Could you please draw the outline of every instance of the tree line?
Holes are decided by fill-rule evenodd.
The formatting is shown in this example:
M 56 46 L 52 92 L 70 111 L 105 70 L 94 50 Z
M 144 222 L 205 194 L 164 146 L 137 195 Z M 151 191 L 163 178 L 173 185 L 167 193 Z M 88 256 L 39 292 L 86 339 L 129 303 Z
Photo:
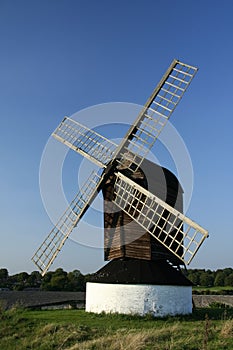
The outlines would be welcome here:
M 7 269 L 3 268 L 0 271 L 0 290 L 14 290 L 18 291 L 32 289 L 38 289 L 44 291 L 85 291 L 85 286 L 88 279 L 90 275 L 83 275 L 79 270 L 75 270 L 71 272 L 67 272 L 60 268 L 59 268 L 53 272 L 47 272 L 43 278 L 38 271 L 34 271 L 29 274 L 27 272 L 23 272 L 10 276 Z
M 225 268 L 223 269 L 219 269 L 215 271 L 212 271 L 208 269 L 207 270 L 203 269 L 188 269 L 186 273 L 186 277 L 196 286 L 207 287 L 218 287 L 229 286 L 233 287 L 233 269 L 231 268 Z
M 38 271 L 34 271 L 31 273 L 23 272 L 10 276 L 7 269 L 3 268 L 0 271 L 0 290 L 17 290 L 38 289 L 44 291 L 85 291 L 86 282 L 91 279 L 92 274 L 83 275 L 78 269 L 71 272 L 66 272 L 61 267 L 51 272 L 47 272 L 43 278 Z M 214 271 L 202 269 L 189 269 L 184 272 L 187 278 L 196 286 L 206 287 L 221 286 L 219 287 L 228 286 L 233 287 L 233 268 L 225 268 Z

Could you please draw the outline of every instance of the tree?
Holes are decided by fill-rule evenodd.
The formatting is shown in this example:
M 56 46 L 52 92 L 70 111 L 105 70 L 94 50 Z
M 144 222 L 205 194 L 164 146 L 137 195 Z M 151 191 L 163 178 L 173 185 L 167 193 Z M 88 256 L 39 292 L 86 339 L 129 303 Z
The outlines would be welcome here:
M 57 269 L 52 276 L 50 284 L 53 291 L 54 290 L 66 290 L 67 280 L 67 272 L 63 271 L 63 269 Z
M 64 270 L 60 268 L 53 272 L 49 272 L 45 274 L 46 275 L 42 278 L 41 289 L 43 290 L 58 291 L 85 291 L 85 283 L 86 285 L 85 277 L 79 270 L 75 270 L 72 272 L 66 273 L 68 272 L 62 271 Z
M 51 288 L 50 290 L 51 286 L 50 284 L 53 273 L 54 272 L 48 272 L 42 277 L 41 288 L 41 289 L 46 291 L 49 290 L 47 291 L 51 290 Z
M 67 285 L 67 271 L 66 273 L 63 269 L 59 268 L 54 272 L 48 272 L 43 278 L 41 287 L 43 290 L 58 291 L 63 291 L 68 289 L 66 289 Z
M 40 288 L 42 280 L 42 278 L 41 274 L 37 271 L 33 271 L 28 278 L 27 282 L 28 286 L 28 287 L 33 288 Z
M 67 277 L 68 279 L 68 281 L 67 290 L 72 291 L 85 291 L 85 284 L 86 284 L 85 280 L 85 276 L 78 270 L 74 270 L 73 272 L 69 272 Z
M 8 270 L 5 268 L 1 268 L 0 271 L 0 281 L 4 281 L 7 280 L 8 276 L 9 278 Z
M 3 288 L 8 287 L 8 279 L 9 277 L 8 270 L 4 268 L 3 268 L 1 269 L 0 270 L 0 287 Z
M 225 278 L 224 272 L 221 270 L 217 270 L 216 275 L 214 281 L 214 286 L 224 286 L 224 282 Z
M 205 286 L 209 287 L 213 286 L 214 278 L 211 274 L 205 271 L 203 271 L 200 275 L 200 284 L 201 286 Z
M 18 290 L 22 290 L 27 287 L 28 287 L 27 283 L 29 276 L 30 275 L 26 272 L 22 272 L 12 276 L 12 280 L 15 282 L 13 282 L 14 286 L 13 284 L 13 289 Z
M 188 270 L 187 273 L 187 278 L 190 279 L 191 282 L 195 285 L 200 285 L 200 273 L 196 270 Z
M 233 273 L 229 274 L 226 278 L 225 276 L 224 282 L 225 287 L 226 286 L 230 286 L 233 287 Z
M 66 290 L 66 283 L 67 281 L 65 276 L 59 275 L 53 275 L 50 283 L 50 290 L 55 291 L 61 291 Z

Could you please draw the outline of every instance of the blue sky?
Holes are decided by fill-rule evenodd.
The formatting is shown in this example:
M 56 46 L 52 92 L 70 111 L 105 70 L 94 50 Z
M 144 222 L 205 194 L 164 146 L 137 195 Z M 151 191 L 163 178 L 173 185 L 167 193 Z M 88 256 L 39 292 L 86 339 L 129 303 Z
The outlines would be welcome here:
M 233 24 L 232 19 L 233 1 L 168 0 L 160 1 L 114 1 L 48 0 L 20 1 L 0 0 L 0 109 L 1 127 L 0 150 L 1 159 L 0 182 L 1 235 L 0 256 L 0 267 L 6 267 L 11 274 L 22 271 L 32 271 L 36 269 L 29 259 L 52 226 L 41 200 L 39 182 L 39 168 L 43 150 L 50 135 L 65 115 L 72 115 L 76 112 L 93 105 L 111 102 L 125 102 L 143 105 L 174 57 L 199 67 L 198 73 L 171 119 L 172 123 L 182 137 L 191 156 L 194 173 L 194 184 L 192 200 L 187 215 L 209 230 L 210 236 L 198 253 L 190 267 L 214 269 L 233 266 L 232 255 L 233 242 L 232 187 L 232 151 L 233 147 L 232 134 L 233 123 L 232 109 L 233 76 L 231 67 L 233 60 Z M 52 268 L 62 267 L 68 271 L 78 268 L 84 273 L 93 272 L 103 265 L 103 250 L 78 245 L 69 239 Z M 66 190 L 75 192 L 76 180 L 71 178 Z M 66 166 L 71 169 L 72 164 Z

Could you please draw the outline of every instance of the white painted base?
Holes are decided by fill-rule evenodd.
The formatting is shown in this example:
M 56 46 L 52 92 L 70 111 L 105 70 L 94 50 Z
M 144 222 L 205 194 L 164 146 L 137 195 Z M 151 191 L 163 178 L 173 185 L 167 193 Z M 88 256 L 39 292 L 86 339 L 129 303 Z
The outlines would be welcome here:
M 139 285 L 117 284 L 91 283 L 89 281 L 86 286 L 86 311 L 89 312 L 99 313 L 103 312 L 110 313 L 135 314 L 141 315 L 150 314 L 156 317 L 161 317 L 169 315 L 189 314 L 192 313 L 192 286 L 177 286 L 155 285 Z

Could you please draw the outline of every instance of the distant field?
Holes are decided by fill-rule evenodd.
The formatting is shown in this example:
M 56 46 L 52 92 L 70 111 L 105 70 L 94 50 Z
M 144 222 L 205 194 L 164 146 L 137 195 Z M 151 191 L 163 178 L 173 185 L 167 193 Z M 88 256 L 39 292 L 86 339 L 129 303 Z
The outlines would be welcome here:
M 193 286 L 192 290 L 195 292 L 196 291 L 200 293 L 200 292 L 204 292 L 206 293 L 210 292 L 211 293 L 215 292 L 217 293 L 221 293 L 225 291 L 227 292 L 232 291 L 232 295 L 233 293 L 233 287 L 231 286 L 221 286 L 209 287 Z
M 89 314 L 82 310 L 27 311 L 18 309 L 14 310 L 4 311 L 0 312 L 0 350 L 16 350 L 32 349 L 41 350 L 60 349 L 73 350 L 78 349 L 137 350 L 143 349 L 168 350 L 228 350 L 233 349 L 233 308 L 229 309 L 222 309 L 204 308 L 195 310 L 191 316 L 170 317 L 162 319 L 154 319 L 150 316 L 144 317 L 117 315 L 103 315 Z

